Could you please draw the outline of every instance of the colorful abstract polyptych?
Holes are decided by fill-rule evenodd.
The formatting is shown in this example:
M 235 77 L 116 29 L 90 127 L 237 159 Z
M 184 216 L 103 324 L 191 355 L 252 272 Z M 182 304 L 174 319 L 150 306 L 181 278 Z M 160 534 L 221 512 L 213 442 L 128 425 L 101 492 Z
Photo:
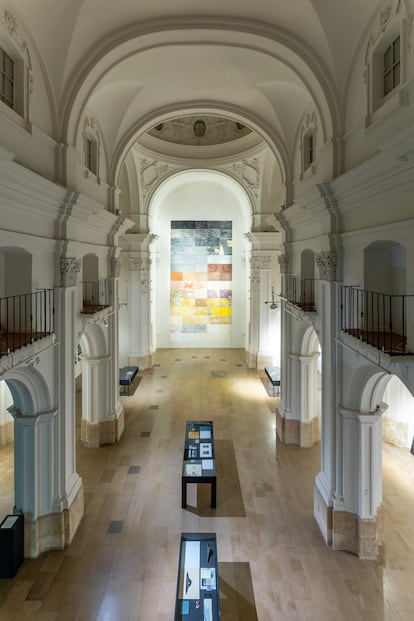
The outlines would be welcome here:
M 171 236 L 170 329 L 171 333 L 219 333 L 223 335 L 231 329 L 232 313 L 232 221 L 189 221 L 171 221 Z

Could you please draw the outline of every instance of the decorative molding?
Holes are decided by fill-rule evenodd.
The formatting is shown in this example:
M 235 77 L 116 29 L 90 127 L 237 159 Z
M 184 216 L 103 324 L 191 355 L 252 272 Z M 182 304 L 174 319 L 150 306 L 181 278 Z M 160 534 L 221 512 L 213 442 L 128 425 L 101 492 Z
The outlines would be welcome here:
M 111 261 L 111 277 L 113 278 L 117 278 L 120 276 L 121 264 L 120 259 L 112 256 Z
M 140 162 L 140 169 L 141 187 L 143 196 L 145 199 L 147 195 L 154 186 L 168 171 L 168 165 L 159 163 L 157 160 L 152 160 L 152 161 L 143 158 Z
M 392 11 L 391 7 L 386 7 L 386 8 L 380 11 L 379 18 L 379 23 L 380 31 L 383 31 L 391 18 L 391 15 Z
M 244 125 L 235 121 L 219 117 L 206 115 L 191 115 L 161 122 L 148 132 L 154 138 L 175 144 L 190 146 L 209 146 L 231 142 L 251 133 L 250 129 Z
M 250 279 L 250 288 L 252 292 L 256 292 L 260 291 L 260 277 L 256 272 L 252 272 Z
M 278 256 L 278 261 L 280 269 L 280 273 L 283 274 L 287 274 L 289 271 L 289 255 L 287 254 L 282 254 Z
M 261 165 L 260 158 L 256 157 L 250 160 L 243 160 L 240 162 L 233 164 L 232 169 L 235 174 L 248 188 L 257 199 L 259 191 L 261 179 L 260 176 L 260 169 Z
M 405 44 L 408 51 L 412 50 L 411 49 L 411 38 L 413 26 L 413 14 L 410 14 L 404 21 L 403 23 L 405 39 Z
M 254 256 L 250 257 L 250 268 L 253 270 L 258 270 L 271 269 L 271 256 L 255 255 L 257 256 Z
M 81 267 L 81 260 L 74 258 L 61 257 L 60 262 L 61 287 L 71 287 L 77 285 L 77 276 L 80 271 Z
M 16 17 L 8 11 L 6 9 L 4 12 L 4 22 L 8 30 L 13 36 L 17 36 L 19 31 L 19 26 Z
M 323 251 L 316 256 L 316 264 L 319 269 L 319 278 L 326 281 L 333 282 L 336 280 L 336 276 L 337 256 L 336 252 Z

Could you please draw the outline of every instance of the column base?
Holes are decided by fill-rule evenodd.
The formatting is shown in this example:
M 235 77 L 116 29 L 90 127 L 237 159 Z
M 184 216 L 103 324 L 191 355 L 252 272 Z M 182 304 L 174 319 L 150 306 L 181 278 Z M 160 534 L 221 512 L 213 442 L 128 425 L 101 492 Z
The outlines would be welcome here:
M 283 417 L 278 407 L 276 409 L 276 429 L 278 437 L 283 444 L 290 444 L 297 445 L 303 448 L 308 448 L 315 445 L 319 442 L 319 422 L 316 417 L 312 421 L 304 423 L 297 420 Z
M 152 368 L 154 364 L 154 359 L 152 353 L 148 353 L 148 354 L 140 356 L 132 356 L 128 357 L 128 366 L 137 366 L 139 370 L 148 369 Z
M 316 483 L 315 482 L 314 490 L 313 505 L 314 517 L 318 525 L 322 535 L 327 545 L 332 545 L 332 516 L 333 510 L 331 506 L 327 505 Z
M 123 433 L 125 425 L 124 416 L 124 412 L 122 404 L 119 404 L 117 413 L 115 418 L 103 421 L 97 424 L 93 424 L 84 419 L 81 420 L 81 431 L 80 438 L 83 445 L 89 448 L 97 448 L 100 446 L 107 444 L 114 444 L 119 441 Z
M 39 517 L 37 520 L 33 521 L 30 514 L 25 514 L 24 545 L 24 554 L 26 558 L 36 558 L 41 554 L 49 550 L 58 549 L 62 549 L 71 543 L 79 525 L 84 513 L 84 501 L 83 486 L 81 485 L 70 506 L 59 513 L 53 513 Z
M 373 519 L 361 519 L 355 514 L 344 512 L 333 512 L 333 548 L 336 550 L 341 550 L 353 553 L 362 559 L 371 560 L 377 560 L 382 556 L 383 536 L 383 512 L 382 507 L 377 511 L 377 516 Z
M 267 354 L 262 354 L 259 352 L 246 350 L 246 360 L 248 368 L 259 370 L 263 370 L 265 366 L 273 366 L 273 359 L 271 355 Z
M 350 552 L 362 559 L 369 560 L 377 560 L 382 556 L 383 546 L 383 508 L 379 507 L 376 517 L 372 519 L 362 519 L 353 513 L 342 511 L 336 511 L 327 505 L 317 485 L 315 485 L 313 506 L 314 510 L 314 516 L 325 542 L 335 550 Z

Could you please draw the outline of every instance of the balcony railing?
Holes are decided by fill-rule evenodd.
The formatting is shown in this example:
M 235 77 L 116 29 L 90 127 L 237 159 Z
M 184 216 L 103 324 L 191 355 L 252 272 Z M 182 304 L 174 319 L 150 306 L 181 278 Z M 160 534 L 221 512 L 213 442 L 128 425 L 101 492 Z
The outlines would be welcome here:
M 112 290 L 111 281 L 108 279 L 100 279 L 96 281 L 86 281 L 82 282 L 82 298 L 83 302 L 82 311 L 83 314 L 93 314 L 111 305 L 112 301 Z
M 289 302 L 305 311 L 316 311 L 315 296 L 315 279 L 301 279 L 298 277 L 289 275 L 285 277 L 285 295 L 283 296 Z
M 369 291 L 350 286 L 342 286 L 341 291 L 341 330 L 390 355 L 409 355 L 413 353 L 407 348 L 407 319 L 414 315 L 414 295 L 392 295 Z
M 52 289 L 48 289 L 4 298 L 0 298 L 0 356 L 6 355 L 53 333 L 54 329 L 54 293 Z

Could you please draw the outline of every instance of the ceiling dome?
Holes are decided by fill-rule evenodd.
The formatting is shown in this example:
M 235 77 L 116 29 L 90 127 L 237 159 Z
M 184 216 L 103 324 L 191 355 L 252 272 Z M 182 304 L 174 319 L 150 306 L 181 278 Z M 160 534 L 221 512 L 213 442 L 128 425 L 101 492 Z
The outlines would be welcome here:
M 148 134 L 153 137 L 170 143 L 183 145 L 196 146 L 212 146 L 235 141 L 251 133 L 251 130 L 242 123 L 216 116 L 200 115 L 194 116 L 185 116 L 157 124 Z

